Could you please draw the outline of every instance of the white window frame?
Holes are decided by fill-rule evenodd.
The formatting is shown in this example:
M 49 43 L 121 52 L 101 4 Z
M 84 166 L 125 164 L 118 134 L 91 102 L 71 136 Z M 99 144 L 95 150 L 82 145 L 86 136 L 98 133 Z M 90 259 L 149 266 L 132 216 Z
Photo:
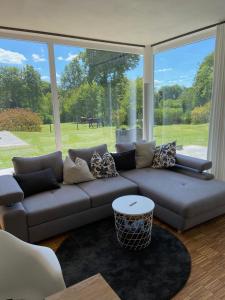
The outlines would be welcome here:
M 153 53 L 154 55 L 158 53 L 166 51 L 170 49 L 181 47 L 185 45 L 194 43 L 195 42 L 199 42 L 202 40 L 204 40 L 216 35 L 216 27 L 214 27 L 209 29 L 195 33 L 190 35 L 175 39 L 171 41 L 166 42 L 162 44 L 157 45 L 152 47 L 153 49 Z

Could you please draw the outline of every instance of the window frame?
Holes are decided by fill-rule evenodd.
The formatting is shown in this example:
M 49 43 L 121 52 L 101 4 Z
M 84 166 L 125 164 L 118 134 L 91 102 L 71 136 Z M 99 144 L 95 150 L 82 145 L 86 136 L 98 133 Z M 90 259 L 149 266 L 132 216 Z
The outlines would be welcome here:
M 50 80 L 51 86 L 52 98 L 53 114 L 55 133 L 56 150 L 62 150 L 61 139 L 60 117 L 59 106 L 59 102 L 57 92 L 57 88 L 55 68 L 54 45 L 56 44 L 61 45 L 74 46 L 92 49 L 134 54 L 143 55 L 144 59 L 143 68 L 144 66 L 143 75 L 143 84 L 144 82 L 143 91 L 143 138 L 149 140 L 153 139 L 154 115 L 154 55 L 158 53 L 199 41 L 215 36 L 216 38 L 216 25 L 215 27 L 205 30 L 180 38 L 152 47 L 151 45 L 146 45 L 145 48 L 125 45 L 117 45 L 108 43 L 91 41 L 65 37 L 53 37 L 52 35 L 15 31 L 17 30 L 8 30 L 0 29 L 0 37 L 2 38 L 20 40 L 24 40 L 43 43 L 47 44 L 49 57 Z

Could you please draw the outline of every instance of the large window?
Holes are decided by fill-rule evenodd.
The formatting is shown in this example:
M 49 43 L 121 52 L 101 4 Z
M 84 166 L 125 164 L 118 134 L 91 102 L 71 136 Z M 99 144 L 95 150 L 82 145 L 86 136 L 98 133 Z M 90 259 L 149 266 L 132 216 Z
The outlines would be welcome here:
M 165 143 L 173 140 L 177 141 L 178 152 L 189 155 L 202 158 L 206 158 L 207 154 L 208 136 L 209 120 L 211 101 L 215 39 L 213 36 L 212 38 L 165 51 L 156 54 L 154 60 L 154 91 L 154 136 L 158 144 Z
M 0 39 L 0 169 L 8 168 L 12 166 L 11 160 L 13 156 L 33 156 L 48 153 L 55 150 L 55 142 L 52 113 L 51 95 L 51 91 L 49 73 L 48 49 L 46 44 L 34 42 L 8 39 Z
M 142 56 L 134 54 L 96 50 L 58 45 L 54 48 L 57 77 L 58 92 L 60 101 L 60 111 L 63 153 L 66 153 L 69 147 L 87 147 L 96 145 L 102 143 L 106 143 L 110 151 L 114 150 L 115 143 L 133 141 L 142 139 L 142 101 L 143 82 L 142 78 L 143 70 L 143 65 Z
M 143 57 L 140 55 L 89 49 L 72 46 L 54 45 L 54 57 L 48 57 L 48 43 L 35 42 L 26 40 L 0 38 L 0 169 L 12 168 L 12 156 L 33 156 L 40 155 L 55 151 L 56 147 L 56 139 L 60 140 L 59 131 L 55 137 L 54 126 L 59 119 L 53 117 L 51 86 L 51 80 L 48 66 L 55 61 L 56 76 L 60 114 L 62 145 L 63 154 L 66 155 L 69 148 L 87 147 L 107 142 L 109 150 L 113 151 L 116 142 L 128 142 L 142 139 L 142 108 L 143 86 Z M 56 96 L 53 101 L 57 101 Z M 56 88 L 53 82 L 52 86 Z

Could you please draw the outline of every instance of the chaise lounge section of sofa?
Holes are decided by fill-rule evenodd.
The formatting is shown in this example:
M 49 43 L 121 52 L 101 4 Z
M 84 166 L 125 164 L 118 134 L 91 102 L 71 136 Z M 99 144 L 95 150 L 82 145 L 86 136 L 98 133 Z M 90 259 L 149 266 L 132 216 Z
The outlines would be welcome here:
M 119 196 L 131 194 L 140 194 L 151 198 L 156 204 L 154 215 L 164 222 L 179 230 L 185 230 L 219 215 L 225 213 L 225 183 L 217 180 L 204 171 L 212 166 L 208 161 L 177 155 L 177 167 L 169 169 L 154 169 L 149 167 L 121 172 L 119 176 L 110 178 L 99 179 L 87 182 L 71 185 L 62 184 L 63 172 L 63 166 L 62 153 L 58 151 L 49 155 L 32 158 L 14 159 L 15 173 L 26 173 L 47 168 L 53 169 L 61 188 L 40 193 L 24 198 L 23 192 L 13 176 L 9 175 L 0 176 L 0 224 L 3 229 L 26 241 L 33 242 L 39 241 L 106 217 L 112 215 L 112 201 Z

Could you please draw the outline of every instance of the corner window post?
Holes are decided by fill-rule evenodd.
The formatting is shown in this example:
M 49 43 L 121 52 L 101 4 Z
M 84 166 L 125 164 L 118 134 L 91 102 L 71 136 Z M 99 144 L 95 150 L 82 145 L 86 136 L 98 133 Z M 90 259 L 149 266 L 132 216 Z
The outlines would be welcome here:
M 150 140 L 154 139 L 153 138 L 154 115 L 154 63 L 152 47 L 149 45 L 145 47 L 144 54 L 144 80 L 143 107 L 143 139 Z
M 53 42 L 48 42 L 49 63 L 50 69 L 51 90 L 52 97 L 53 113 L 54 120 L 55 136 L 56 148 L 57 150 L 61 150 L 62 149 L 61 136 L 60 115 L 59 102 L 57 88 L 56 74 L 55 63 L 54 50 L 54 46 Z

